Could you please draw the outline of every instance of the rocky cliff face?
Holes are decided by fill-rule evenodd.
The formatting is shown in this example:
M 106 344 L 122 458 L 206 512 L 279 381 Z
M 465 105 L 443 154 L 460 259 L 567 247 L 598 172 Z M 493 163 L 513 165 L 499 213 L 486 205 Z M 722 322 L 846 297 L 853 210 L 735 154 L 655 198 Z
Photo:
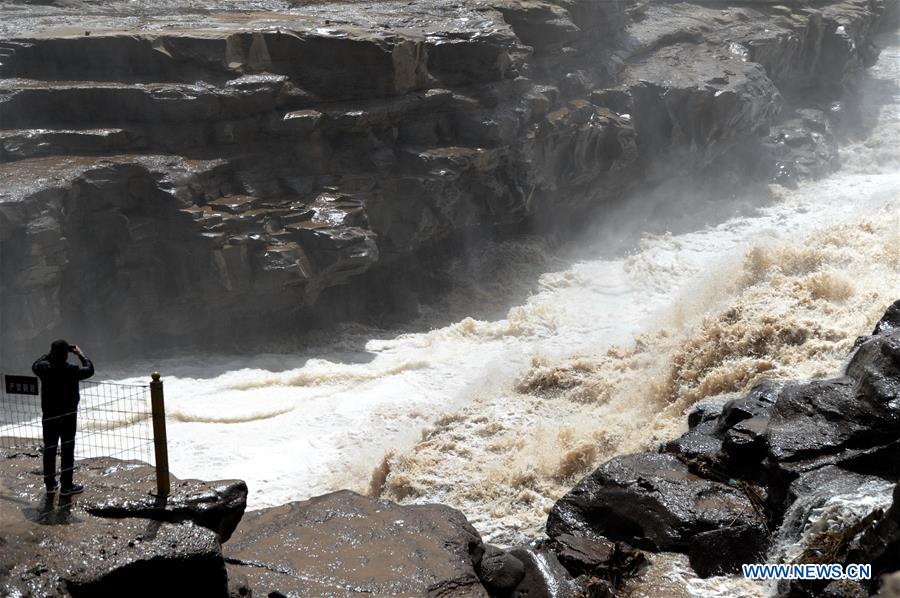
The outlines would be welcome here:
M 232 2 L 227 7 L 170 1 L 147 4 L 128 2 L 3 3 L 0 7 L 0 308 L 5 359 L 40 350 L 48 337 L 67 335 L 114 350 L 136 345 L 226 340 L 250 333 L 294 330 L 314 314 L 324 290 L 350 284 L 341 301 L 356 305 L 384 292 L 384 280 L 410 264 L 409 258 L 476 230 L 546 220 L 560 221 L 595 210 L 639 185 L 712 170 L 789 180 L 826 171 L 835 164 L 828 113 L 822 111 L 877 53 L 868 40 L 883 9 L 881 0 L 821 0 L 783 3 L 644 0 L 543 0 Z

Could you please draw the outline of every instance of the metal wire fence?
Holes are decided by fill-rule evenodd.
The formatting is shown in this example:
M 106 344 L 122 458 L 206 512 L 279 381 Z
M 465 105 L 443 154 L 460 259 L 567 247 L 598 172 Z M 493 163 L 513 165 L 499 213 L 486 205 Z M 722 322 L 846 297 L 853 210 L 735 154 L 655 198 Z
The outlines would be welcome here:
M 55 468 L 61 477 L 68 471 L 77 470 L 77 460 L 93 457 L 113 457 L 125 460 L 138 460 L 157 466 L 160 493 L 168 493 L 168 471 L 165 447 L 164 412 L 162 405 L 162 386 L 158 374 L 154 374 L 154 382 L 144 385 L 134 385 L 106 382 L 80 381 L 80 402 L 75 412 L 43 414 L 37 379 L 32 377 L 6 375 L 0 389 L 0 449 L 30 450 L 44 453 L 48 460 L 54 452 L 63 462 Z M 74 464 L 66 463 L 67 444 L 74 433 Z M 153 419 L 154 391 L 158 415 L 156 423 Z M 45 446 L 52 450 L 44 452 Z

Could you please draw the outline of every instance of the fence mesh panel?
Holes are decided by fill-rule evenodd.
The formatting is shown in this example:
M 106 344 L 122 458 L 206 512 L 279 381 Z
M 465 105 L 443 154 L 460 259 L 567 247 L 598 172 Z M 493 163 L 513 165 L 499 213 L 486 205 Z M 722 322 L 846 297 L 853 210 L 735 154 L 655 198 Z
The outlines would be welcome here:
M 75 459 L 106 456 L 127 460 L 138 460 L 154 464 L 152 417 L 149 385 L 130 385 L 107 382 L 81 381 L 80 386 L 80 402 L 76 413 L 77 429 L 75 440 Z M 42 410 L 39 396 L 8 392 L 4 385 L 0 385 L 0 448 L 40 450 L 43 446 Z M 70 418 L 72 414 L 62 414 L 58 418 Z

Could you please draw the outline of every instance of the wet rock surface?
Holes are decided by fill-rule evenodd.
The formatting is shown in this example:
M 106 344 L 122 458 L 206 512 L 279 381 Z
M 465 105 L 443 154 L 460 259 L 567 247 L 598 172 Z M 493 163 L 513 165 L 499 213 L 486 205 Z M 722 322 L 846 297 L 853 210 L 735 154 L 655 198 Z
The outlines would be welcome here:
M 229 480 L 213 482 L 171 479 L 170 495 L 163 501 L 153 496 L 156 482 L 155 470 L 152 466 L 140 464 L 123 464 L 108 458 L 98 458 L 81 463 L 81 478 L 92 491 L 79 500 L 79 506 L 93 516 L 112 518 L 137 517 L 175 523 L 189 521 L 215 532 L 220 542 L 225 543 L 237 527 L 244 513 L 248 491 L 245 482 L 238 480 Z
M 225 549 L 229 576 L 244 575 L 254 595 L 332 596 L 358 594 L 463 597 L 488 596 L 475 571 L 482 558 L 485 549 L 479 536 L 459 511 L 442 505 L 422 505 L 402 506 L 383 500 L 367 498 L 349 491 L 342 491 L 247 514 Z
M 672 455 L 644 453 L 614 458 L 584 479 L 554 506 L 547 523 L 547 533 L 552 537 L 569 534 L 625 541 L 640 548 L 670 551 L 689 551 L 696 541 L 710 542 L 709 538 L 698 539 L 698 534 L 728 528 L 735 528 L 728 537 L 743 545 L 756 538 L 756 542 L 750 544 L 758 550 L 762 547 L 759 538 L 762 534 L 743 534 L 744 528 L 762 528 L 763 524 L 753 504 L 744 493 L 725 484 L 702 478 L 690 472 L 686 465 Z
M 878 521 L 875 525 L 865 531 L 859 538 L 857 545 L 850 550 L 846 558 L 847 563 L 856 563 L 871 564 L 873 577 L 900 570 L 900 483 L 894 487 L 892 505 Z
M 806 108 L 795 111 L 793 118 L 786 118 L 772 128 L 763 143 L 767 150 L 766 154 L 772 179 L 787 186 L 796 186 L 798 181 L 821 177 L 837 169 L 840 163 L 837 145 L 837 136 L 827 114 L 821 110 Z
M 5 282 L 0 311 L 10 343 L 29 353 L 33 339 L 61 334 L 62 322 L 80 323 L 66 332 L 88 342 L 113 337 L 126 344 L 152 330 L 153 343 L 167 347 L 201 335 L 208 343 L 299 329 L 336 313 L 366 313 L 383 304 L 390 273 L 399 268 L 415 271 L 416 259 L 472 232 L 538 222 L 547 228 L 594 210 L 640 185 L 712 171 L 792 181 L 824 173 L 835 164 L 830 100 L 843 94 L 877 53 L 869 38 L 878 26 L 880 5 L 866 0 L 824 0 L 813 3 L 536 0 L 377 2 L 228 2 L 72 2 L 61 3 L 3 2 L 0 6 L 0 269 Z M 351 284 L 348 293 L 328 290 Z
M 519 558 L 495 546 L 485 545 L 485 552 L 477 567 L 476 571 L 485 589 L 492 595 L 506 595 L 516 588 L 525 576 L 525 565 Z
M 518 598 L 532 597 L 543 598 L 574 598 L 582 588 L 581 584 L 575 581 L 566 569 L 560 562 L 556 553 L 541 547 L 520 547 L 511 550 L 510 554 L 522 562 L 524 566 L 525 573 L 522 579 L 516 586 L 509 595 Z
M 176 582 L 179 591 L 196 595 L 225 595 L 228 585 L 219 535 L 230 533 L 243 511 L 247 488 L 240 482 L 210 483 L 173 480 L 171 497 L 166 502 L 147 495 L 155 481 L 155 470 L 146 464 L 106 458 L 77 461 L 76 479 L 85 484 L 85 493 L 72 498 L 45 495 L 38 453 L 5 449 L 0 454 L 0 484 L 2 535 L 0 546 L 0 594 L 14 596 L 149 596 L 169 594 Z
M 892 325 L 900 302 L 893 304 L 871 336 L 862 339 L 841 378 L 789 384 L 764 382 L 743 397 L 720 405 L 702 404 L 689 416 L 689 432 L 661 447 L 661 452 L 615 457 L 580 482 L 552 508 L 547 524 L 547 534 L 557 538 L 577 537 L 602 543 L 620 539 L 645 550 L 684 552 L 700 576 L 738 571 L 741 564 L 763 561 L 774 533 L 783 549 L 804 535 L 809 546 L 800 554 L 780 555 L 790 562 L 815 563 L 872 563 L 875 576 L 897 569 L 896 487 L 893 508 L 853 514 L 840 506 L 860 493 L 878 497 L 898 482 L 897 447 L 900 436 L 900 351 L 900 330 Z M 785 586 L 785 596 L 820 595 L 827 583 L 796 583 Z M 811 531 L 808 523 L 813 516 L 827 519 Z M 849 592 L 857 588 L 838 584 L 828 591 Z

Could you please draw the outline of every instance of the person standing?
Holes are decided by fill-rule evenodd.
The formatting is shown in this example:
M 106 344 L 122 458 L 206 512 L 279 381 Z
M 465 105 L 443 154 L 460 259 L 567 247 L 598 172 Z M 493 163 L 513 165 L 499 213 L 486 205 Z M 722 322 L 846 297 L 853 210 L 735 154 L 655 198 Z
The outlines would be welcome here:
M 74 448 L 77 423 L 77 408 L 80 400 L 79 382 L 94 375 L 94 366 L 78 347 L 61 339 L 53 342 L 49 353 L 42 356 L 33 363 L 32 370 L 41 381 L 41 395 L 43 442 L 43 469 L 45 486 L 49 495 L 59 489 L 61 496 L 69 496 L 83 492 L 83 485 L 73 483 L 74 461 Z M 61 452 L 60 485 L 56 481 L 56 456 L 58 446 Z M 67 362 L 70 351 L 80 359 L 80 365 L 71 364 Z

